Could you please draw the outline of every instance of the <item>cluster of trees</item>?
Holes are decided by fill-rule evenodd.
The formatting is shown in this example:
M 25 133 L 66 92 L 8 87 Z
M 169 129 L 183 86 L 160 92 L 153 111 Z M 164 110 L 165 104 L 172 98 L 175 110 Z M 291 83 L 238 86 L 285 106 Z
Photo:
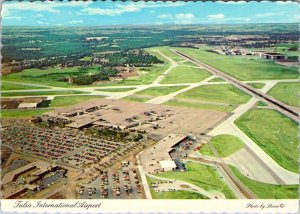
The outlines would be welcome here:
M 47 68 L 53 66 L 59 65 L 62 67 L 71 67 L 76 66 L 87 67 L 91 66 L 95 64 L 100 64 L 106 67 L 122 66 L 126 64 L 134 65 L 138 67 L 147 66 L 157 63 L 164 63 L 156 57 L 149 54 L 141 50 L 135 49 L 135 50 L 115 52 L 116 53 L 109 53 L 101 54 L 95 58 L 91 58 L 91 60 L 79 60 L 85 55 L 76 55 L 62 56 L 43 58 L 35 60 L 26 60 L 8 63 L 7 65 L 11 67 L 11 72 L 19 72 L 25 69 L 36 68 L 42 69 Z M 86 81 L 88 81 L 89 77 L 85 77 Z M 101 60 L 95 60 L 99 58 Z M 101 59 L 107 59 L 102 61 Z
M 80 67 L 79 72 L 81 74 L 73 76 L 69 76 L 68 80 L 71 84 L 78 85 L 87 85 L 91 84 L 96 81 L 100 81 L 109 80 L 110 77 L 113 77 L 117 75 L 118 71 L 115 70 L 111 68 L 105 68 L 101 67 L 103 68 L 99 68 L 100 71 L 96 73 L 90 74 L 86 74 L 86 72 L 84 72 L 85 68 L 81 68 Z
M 132 142 L 132 141 L 137 142 L 143 139 L 143 135 L 139 133 L 133 132 L 121 131 L 115 130 L 108 128 L 104 128 L 106 127 L 100 128 L 92 127 L 90 128 L 85 130 L 85 134 L 89 135 L 96 136 L 102 139 L 110 140 L 118 142 L 118 141 L 121 142 L 127 141 Z
M 82 66 L 84 67 L 92 65 L 90 64 L 92 63 L 88 61 L 78 60 L 84 56 L 81 55 L 72 55 L 68 56 L 61 56 L 55 57 L 43 58 L 35 60 L 26 60 L 14 62 L 10 62 L 6 64 L 11 67 L 11 72 L 19 72 L 25 69 L 37 68 L 42 69 L 47 68 L 52 66 L 61 65 L 61 67 L 65 67 Z
M 155 56 L 151 55 L 141 50 L 139 50 L 135 49 L 135 50 L 117 52 L 110 54 L 106 54 L 102 55 L 103 58 L 108 59 L 108 62 L 103 65 L 108 66 L 118 66 L 127 64 L 136 66 L 137 67 L 143 67 L 158 63 L 164 63 Z

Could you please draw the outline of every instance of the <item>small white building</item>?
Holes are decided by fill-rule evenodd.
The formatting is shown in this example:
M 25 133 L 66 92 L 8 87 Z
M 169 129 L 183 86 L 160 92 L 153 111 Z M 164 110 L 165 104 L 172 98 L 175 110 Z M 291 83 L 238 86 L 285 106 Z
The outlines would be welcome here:
M 164 172 L 165 171 L 170 171 L 175 170 L 177 166 L 175 162 L 171 160 L 163 160 L 158 162 L 160 163 L 160 164 Z
M 29 102 L 31 103 L 27 102 L 23 102 L 18 105 L 18 109 L 26 109 L 37 108 L 38 104 L 37 102 Z

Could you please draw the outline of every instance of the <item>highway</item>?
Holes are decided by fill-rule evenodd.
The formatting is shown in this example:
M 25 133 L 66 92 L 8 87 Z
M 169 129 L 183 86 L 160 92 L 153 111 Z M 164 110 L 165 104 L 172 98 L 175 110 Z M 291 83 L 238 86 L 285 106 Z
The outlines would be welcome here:
M 187 55 L 176 50 L 170 50 L 174 53 L 186 59 L 187 59 L 196 65 L 204 68 L 211 73 L 222 78 L 228 82 L 234 85 L 240 89 L 266 103 L 271 107 L 276 110 L 277 110 L 292 119 L 298 122 L 298 112 L 294 109 L 286 104 L 258 90 L 239 80 L 215 68 L 197 60 Z

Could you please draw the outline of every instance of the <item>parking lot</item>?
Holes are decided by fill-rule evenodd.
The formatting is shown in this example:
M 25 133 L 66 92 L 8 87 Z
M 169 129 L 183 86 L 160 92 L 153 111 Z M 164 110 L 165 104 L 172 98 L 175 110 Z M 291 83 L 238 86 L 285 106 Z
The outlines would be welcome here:
M 142 197 L 142 187 L 137 170 L 131 167 L 130 168 L 130 164 L 122 163 L 122 167 L 115 171 L 101 171 L 98 176 L 94 177 L 90 183 L 83 185 L 79 187 L 78 192 L 79 198 L 84 199 L 108 198 L 111 199 L 134 199 Z
M 110 163 L 118 156 L 121 156 L 132 150 L 136 142 L 126 143 L 104 140 L 86 135 L 81 131 L 69 129 L 68 130 L 60 129 L 40 128 L 33 125 L 19 123 L 6 128 L 2 133 L 2 143 L 12 146 L 17 150 L 25 152 L 52 160 L 61 161 L 68 164 L 81 167 L 84 165 L 101 162 L 104 157 L 109 157 L 110 159 L 103 162 L 103 165 Z M 111 153 L 117 153 L 114 155 Z

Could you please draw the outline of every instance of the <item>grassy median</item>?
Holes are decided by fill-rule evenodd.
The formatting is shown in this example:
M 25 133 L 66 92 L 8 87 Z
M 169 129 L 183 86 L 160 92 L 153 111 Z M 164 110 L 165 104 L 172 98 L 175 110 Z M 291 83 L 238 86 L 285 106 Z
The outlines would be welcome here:
M 298 150 L 297 148 L 299 143 L 298 140 L 298 123 L 297 123 L 284 115 L 274 110 L 262 109 L 254 109 L 247 112 L 234 123 L 247 135 L 259 146 L 272 158 L 280 165 L 284 168 L 293 172 L 298 173 Z

